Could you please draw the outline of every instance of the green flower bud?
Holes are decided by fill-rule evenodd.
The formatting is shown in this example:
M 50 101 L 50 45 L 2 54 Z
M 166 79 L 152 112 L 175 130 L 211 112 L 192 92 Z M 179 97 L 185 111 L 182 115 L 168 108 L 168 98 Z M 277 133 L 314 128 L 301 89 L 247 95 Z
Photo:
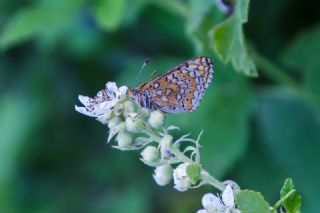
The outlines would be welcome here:
M 130 134 L 129 134 L 125 131 L 121 131 L 117 136 L 117 138 L 118 146 L 122 148 L 128 147 L 132 144 L 133 140 Z
M 119 104 L 115 105 L 113 111 L 116 116 L 118 116 L 123 113 L 124 109 L 124 105 L 121 103 L 117 103 Z
M 108 110 L 105 114 L 101 115 L 98 117 L 97 116 L 97 120 L 101 122 L 103 124 L 108 124 L 109 120 L 113 117 L 113 112 L 110 110 Z
M 121 122 L 123 121 L 119 118 L 115 116 L 112 118 L 111 118 L 108 124 L 108 127 L 111 129 Z
M 141 119 L 137 118 L 137 113 L 130 113 L 126 119 L 126 127 L 127 131 L 132 132 L 137 132 L 142 125 L 143 127 L 143 121 Z
M 152 127 L 156 129 L 161 127 L 162 125 L 163 127 L 164 121 L 164 114 L 158 110 L 154 111 L 153 110 L 150 114 L 150 116 L 148 120 L 148 122 Z
M 124 106 L 124 110 L 125 112 L 130 113 L 134 112 L 135 110 L 134 104 L 130 101 L 125 101 Z
M 158 160 L 159 158 L 159 152 L 157 148 L 153 146 L 147 146 L 141 153 L 141 155 L 144 161 L 149 162 L 154 162 Z
M 167 164 L 163 165 L 156 167 L 155 172 L 153 176 L 157 184 L 161 186 L 167 185 L 172 179 L 172 174 L 173 170 L 170 164 Z

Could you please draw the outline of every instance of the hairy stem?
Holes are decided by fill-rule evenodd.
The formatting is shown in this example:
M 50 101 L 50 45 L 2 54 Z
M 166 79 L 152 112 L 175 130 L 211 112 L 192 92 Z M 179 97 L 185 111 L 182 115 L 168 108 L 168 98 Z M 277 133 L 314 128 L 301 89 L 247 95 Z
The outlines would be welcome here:
M 203 182 L 213 186 L 214 187 L 220 190 L 221 191 L 223 191 L 225 189 L 225 185 L 221 182 L 219 181 L 208 173 L 208 172 L 202 169 L 201 174 L 202 180 Z

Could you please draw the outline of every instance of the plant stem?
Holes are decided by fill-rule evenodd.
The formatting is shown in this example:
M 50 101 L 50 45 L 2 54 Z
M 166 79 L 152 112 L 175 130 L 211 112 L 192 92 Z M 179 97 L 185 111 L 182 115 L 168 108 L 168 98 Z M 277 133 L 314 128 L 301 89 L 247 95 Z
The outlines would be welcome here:
M 202 181 L 209 184 L 213 186 L 221 191 L 223 191 L 225 189 L 225 185 L 212 176 L 206 171 L 203 168 L 201 172 Z
M 302 89 L 300 85 L 293 78 L 280 68 L 264 56 L 257 51 L 256 49 L 252 48 L 250 50 L 251 55 L 258 67 L 260 67 L 262 72 L 263 72 L 274 80 L 287 85 L 291 87 L 295 90 L 300 92 Z
M 172 144 L 170 144 L 168 148 L 174 155 L 180 159 L 185 162 L 187 162 L 191 164 L 194 163 L 191 159 L 186 156 L 177 148 Z
M 288 193 L 282 198 L 274 205 L 273 209 L 276 209 L 284 202 L 294 193 L 297 191 L 293 189 L 294 190 L 292 190 Z
M 262 72 L 263 72 L 274 80 L 278 82 L 288 86 L 293 89 L 296 93 L 297 97 L 298 96 L 313 108 L 317 108 L 317 106 L 315 102 L 313 97 L 308 93 L 305 90 L 299 82 L 298 82 L 283 70 L 267 58 L 260 53 L 254 48 L 251 47 L 250 50 L 251 55 L 258 67 L 260 67 Z
M 213 186 L 214 187 L 222 191 L 225 189 L 225 185 L 212 176 L 206 171 L 203 168 L 201 172 L 201 177 L 203 182 Z M 172 153 L 180 159 L 185 162 L 187 162 L 191 164 L 194 163 L 192 160 L 187 157 L 178 149 L 172 144 L 167 148 L 172 152 Z

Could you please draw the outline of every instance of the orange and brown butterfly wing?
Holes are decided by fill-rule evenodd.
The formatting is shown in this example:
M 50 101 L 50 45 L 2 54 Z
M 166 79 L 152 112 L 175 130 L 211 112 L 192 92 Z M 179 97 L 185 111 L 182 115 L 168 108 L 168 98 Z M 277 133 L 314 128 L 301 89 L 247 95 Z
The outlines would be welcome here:
M 173 113 L 178 112 L 187 112 L 195 110 L 199 105 L 205 91 L 212 79 L 213 69 L 211 59 L 206 57 L 199 57 L 187 61 L 174 67 L 170 70 L 156 78 L 151 80 L 137 88 L 137 91 L 142 95 L 148 99 L 150 108 L 154 109 L 158 109 L 164 112 L 169 112 Z

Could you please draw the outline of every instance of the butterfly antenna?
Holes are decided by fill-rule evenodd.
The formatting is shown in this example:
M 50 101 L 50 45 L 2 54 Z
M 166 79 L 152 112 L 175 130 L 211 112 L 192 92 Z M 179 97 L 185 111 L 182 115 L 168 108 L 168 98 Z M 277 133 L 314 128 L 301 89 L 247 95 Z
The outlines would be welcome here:
M 138 73 L 136 78 L 134 84 L 133 88 L 135 88 L 138 80 L 140 76 L 142 71 L 147 64 L 148 64 L 149 60 L 148 58 L 144 61 L 143 65 L 142 65 L 140 70 L 139 73 Z

